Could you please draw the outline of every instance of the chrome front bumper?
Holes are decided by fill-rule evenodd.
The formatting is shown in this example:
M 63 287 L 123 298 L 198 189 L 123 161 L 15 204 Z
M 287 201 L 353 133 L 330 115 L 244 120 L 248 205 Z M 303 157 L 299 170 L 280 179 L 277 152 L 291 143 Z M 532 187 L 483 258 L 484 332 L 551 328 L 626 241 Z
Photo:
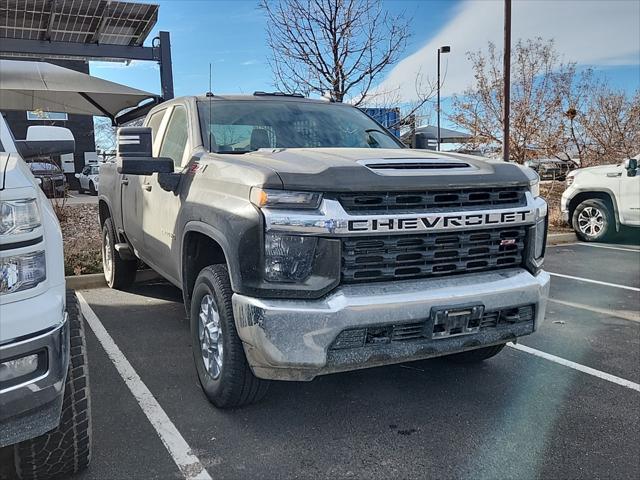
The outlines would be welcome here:
M 453 277 L 361 285 L 345 285 L 320 300 L 260 299 L 237 294 L 233 295 L 233 307 L 238 333 L 243 342 L 248 361 L 255 375 L 261 378 L 283 380 L 310 380 L 319 375 L 342 371 L 433 357 L 506 342 L 533 332 L 544 318 L 549 289 L 549 275 L 541 271 L 536 277 L 521 268 L 465 275 Z M 463 307 L 471 304 L 482 304 L 486 312 L 529 304 L 535 305 L 535 319 L 527 325 L 516 324 L 512 326 L 486 330 L 479 333 L 435 340 L 428 339 L 369 346 L 337 352 L 329 348 L 343 330 L 357 327 L 409 323 L 428 319 L 433 307 Z
M 0 362 L 35 354 L 39 355 L 37 370 L 23 379 L 18 378 L 17 381 L 0 383 L 0 447 L 9 445 L 44 434 L 58 426 L 70 353 L 68 320 L 65 312 L 63 323 L 40 334 L 0 346 Z

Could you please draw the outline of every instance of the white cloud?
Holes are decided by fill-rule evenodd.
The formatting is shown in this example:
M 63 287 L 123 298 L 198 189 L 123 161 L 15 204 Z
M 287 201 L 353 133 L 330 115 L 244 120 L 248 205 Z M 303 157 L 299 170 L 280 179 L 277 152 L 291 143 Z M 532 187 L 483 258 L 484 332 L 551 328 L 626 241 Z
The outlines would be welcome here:
M 512 6 L 512 45 L 520 38 L 524 39 L 538 37 L 555 40 L 557 49 L 566 61 L 574 61 L 582 65 L 614 66 L 619 65 L 640 65 L 640 2 L 633 0 L 590 1 L 586 0 L 514 0 Z M 451 53 L 442 56 L 442 67 L 448 71 L 442 90 L 444 96 L 461 92 L 473 82 L 473 76 L 466 52 L 485 48 L 488 41 L 493 41 L 501 50 L 503 43 L 503 0 L 477 0 L 464 2 L 451 20 L 420 50 L 399 62 L 390 72 L 378 88 L 382 91 L 398 90 L 403 101 L 415 100 L 415 79 L 418 72 L 435 79 L 437 48 L 442 45 L 451 45 Z
M 256 65 L 260 63 L 259 61 L 254 59 L 250 59 L 250 60 L 245 61 L 240 64 L 243 66 L 247 66 Z

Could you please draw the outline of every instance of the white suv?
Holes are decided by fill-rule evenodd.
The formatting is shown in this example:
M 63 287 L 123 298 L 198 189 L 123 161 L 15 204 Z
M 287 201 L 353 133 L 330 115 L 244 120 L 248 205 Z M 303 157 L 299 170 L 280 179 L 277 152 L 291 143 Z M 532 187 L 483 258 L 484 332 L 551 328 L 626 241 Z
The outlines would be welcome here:
M 640 226 L 640 173 L 638 169 L 639 155 L 618 164 L 585 168 L 576 170 L 567 175 L 567 188 L 561 198 L 561 209 L 564 221 L 571 225 L 579 238 L 584 241 L 601 241 L 614 231 L 619 231 L 620 226 Z

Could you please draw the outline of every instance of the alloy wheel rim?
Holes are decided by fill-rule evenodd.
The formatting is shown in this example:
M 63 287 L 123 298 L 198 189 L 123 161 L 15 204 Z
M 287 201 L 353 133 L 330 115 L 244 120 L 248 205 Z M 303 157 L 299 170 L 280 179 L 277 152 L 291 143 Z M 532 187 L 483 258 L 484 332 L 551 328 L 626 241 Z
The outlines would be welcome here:
M 110 239 L 108 234 L 104 235 L 103 248 L 103 269 L 106 280 L 110 281 L 111 277 L 113 261 L 111 250 Z
M 207 294 L 202 299 L 199 313 L 198 332 L 198 336 L 200 344 L 201 354 L 205 369 L 213 379 L 217 379 L 221 373 L 223 362 L 223 352 L 222 329 L 218 308 L 212 295 Z
M 598 209 L 594 207 L 587 207 L 581 211 L 578 217 L 578 229 L 584 234 L 590 236 L 597 236 L 604 228 L 604 217 L 602 212 Z

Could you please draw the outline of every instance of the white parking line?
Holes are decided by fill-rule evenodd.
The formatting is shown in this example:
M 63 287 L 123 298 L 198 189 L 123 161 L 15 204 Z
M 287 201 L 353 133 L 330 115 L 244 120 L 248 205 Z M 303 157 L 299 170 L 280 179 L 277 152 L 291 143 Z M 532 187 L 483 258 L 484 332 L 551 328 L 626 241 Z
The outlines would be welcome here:
M 507 345 L 510 347 L 553 362 L 582 372 L 593 376 L 622 386 L 640 392 L 640 384 L 603 372 L 565 359 L 554 355 L 531 348 L 521 344 L 508 343 Z
M 590 283 L 612 287 L 617 288 L 640 292 L 640 288 L 623 285 L 611 283 L 590 279 L 568 275 L 550 272 L 548 271 L 546 272 L 550 274 L 548 275 L 564 278 Z
M 550 298 L 547 301 L 566 306 L 611 316 L 635 322 L 640 322 L 640 313 L 626 310 L 613 310 L 605 309 L 593 306 Z
M 85 319 L 91 328 L 127 386 L 135 398 L 186 480 L 212 480 L 210 476 L 198 458 L 194 455 L 192 450 L 148 388 L 142 381 L 137 373 L 102 324 L 81 294 L 77 294 Z
M 625 247 L 620 247 L 608 245 L 589 243 L 576 243 L 571 245 L 578 245 L 582 246 L 598 248 L 614 250 L 630 252 L 636 253 L 640 253 L 640 249 L 636 249 Z

